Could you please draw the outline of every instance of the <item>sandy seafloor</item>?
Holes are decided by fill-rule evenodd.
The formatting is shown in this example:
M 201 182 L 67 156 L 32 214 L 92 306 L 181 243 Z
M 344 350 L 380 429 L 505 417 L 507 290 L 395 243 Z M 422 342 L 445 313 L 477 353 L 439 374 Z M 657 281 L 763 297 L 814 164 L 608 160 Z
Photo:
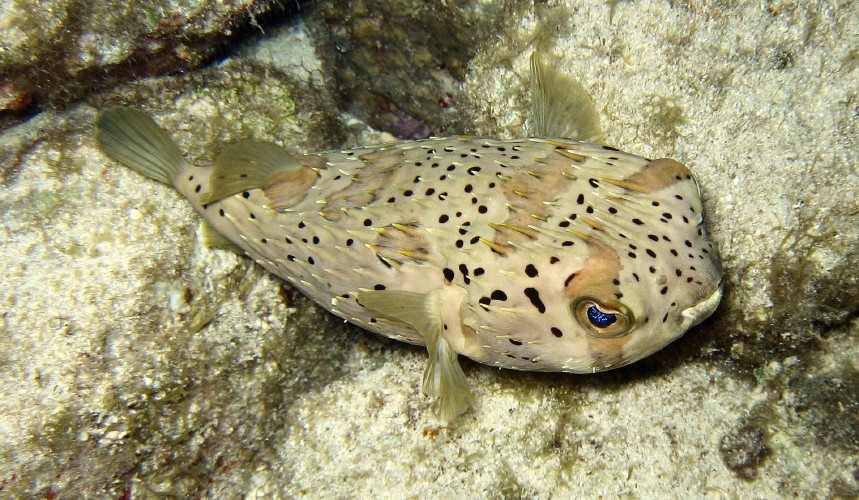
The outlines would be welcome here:
M 668 2 L 644 0 L 611 5 L 595 1 L 570 4 L 565 22 L 576 23 L 573 36 L 558 28 L 550 58 L 582 81 L 596 100 L 610 144 L 647 157 L 673 156 L 690 166 L 702 185 L 711 236 L 722 250 L 730 285 L 720 314 L 734 322 L 710 321 L 650 359 L 615 372 L 590 376 L 508 372 L 465 361 L 465 372 L 476 393 L 477 407 L 449 426 L 440 425 L 419 388 L 426 355 L 419 349 L 378 338 L 335 320 L 247 260 L 199 244 L 197 217 L 174 191 L 115 165 L 95 149 L 90 129 L 100 104 L 126 102 L 152 111 L 192 157 L 211 162 L 212 148 L 249 135 L 300 147 L 339 147 L 305 135 L 314 118 L 278 76 L 248 77 L 242 65 L 282 70 L 305 79 L 317 64 L 307 32 L 298 22 L 243 50 L 220 68 L 128 84 L 62 112 L 46 112 L 0 135 L 2 147 L 16 148 L 14 175 L 0 190 L 0 301 L 3 319 L 0 341 L 0 497 L 115 495 L 289 498 L 846 498 L 859 495 L 859 349 L 856 317 L 826 331 L 809 352 L 779 352 L 750 369 L 730 361 L 745 344 L 715 341 L 749 325 L 762 325 L 782 307 L 812 307 L 815 295 L 799 295 L 797 304 L 777 304 L 769 260 L 797 231 L 832 240 L 814 253 L 815 269 L 843 269 L 845 255 L 856 257 L 857 207 L 859 8 L 850 3 Z M 529 14 L 495 42 L 485 42 L 469 73 L 462 105 L 476 115 L 473 132 L 511 137 L 527 133 L 527 60 L 539 21 Z M 350 144 L 386 138 L 352 120 L 348 128 Z M 260 109 L 281 105 L 294 110 L 279 124 Z M 773 335 L 804 335 L 773 325 Z

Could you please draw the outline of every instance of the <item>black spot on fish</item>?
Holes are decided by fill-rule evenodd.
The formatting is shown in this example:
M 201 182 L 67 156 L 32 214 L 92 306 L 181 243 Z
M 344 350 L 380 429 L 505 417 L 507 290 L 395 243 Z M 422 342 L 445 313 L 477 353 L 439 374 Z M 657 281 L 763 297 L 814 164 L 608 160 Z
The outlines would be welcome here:
M 637 218 L 633 218 L 635 219 L 632 219 L 632 222 L 638 225 L 644 225 L 644 222 Z
M 378 291 L 384 290 L 386 289 L 385 285 L 379 284 L 375 284 L 374 286 L 374 290 L 380 290 Z
M 449 218 L 449 216 L 445 214 L 444 214 L 439 217 L 439 223 L 444 223 L 448 222 Z
M 458 268 L 462 275 L 464 280 L 465 284 L 470 284 L 470 281 L 468 269 L 466 265 L 461 263 L 458 267 Z
M 550 264 L 554 264 L 558 262 L 559 262 L 560 259 L 554 256 L 553 255 L 550 259 Z
M 195 188 L 195 193 L 199 193 L 201 190 L 202 186 L 198 184 Z
M 592 187 L 597 188 L 599 187 L 599 184 L 597 179 L 591 178 L 589 179 L 589 183 Z
M 225 217 L 225 213 L 223 209 L 220 209 L 219 211 L 219 215 L 223 217 L 224 215 Z
M 363 225 L 366 227 L 368 227 L 372 225 L 372 220 L 370 219 L 366 219 L 363 221 Z
M 451 282 L 452 282 L 455 276 L 455 275 L 454 271 L 448 268 L 443 269 L 443 274 L 446 281 Z
M 539 291 L 535 288 L 529 287 L 524 290 L 524 294 L 528 297 L 532 304 L 541 314 L 546 312 L 546 308 L 544 304 L 541 300 L 539 295 Z
M 482 205 L 478 208 L 478 212 L 481 214 L 483 214 L 487 213 L 488 209 L 486 206 Z
M 527 276 L 533 278 L 538 276 L 538 271 L 534 265 L 532 264 L 528 264 L 525 269 L 525 272 Z
M 563 336 L 563 332 L 559 329 L 556 327 L 552 327 L 551 330 L 552 334 L 556 337 L 559 338 Z
M 243 198 L 248 199 L 250 198 L 250 193 L 247 191 L 246 191 L 242 193 Z
M 512 339 L 508 339 L 510 343 L 517 346 L 521 346 L 522 344 L 522 342 L 517 340 Z
M 347 239 L 346 244 L 347 246 L 351 246 L 354 242 L 354 240 L 350 238 L 351 239 Z
M 584 196 L 583 194 L 579 194 L 577 198 L 576 203 L 580 205 L 584 204 Z
M 646 253 L 652 258 L 656 258 L 656 254 L 653 250 L 649 249 L 646 249 Z
M 309 256 L 307 260 L 309 264 L 314 265 L 315 263 L 315 261 L 312 256 Z
M 568 276 L 564 283 L 564 287 L 567 287 L 572 280 L 576 277 L 576 273 L 573 273 Z
M 492 300 L 502 301 L 506 301 L 508 297 L 507 296 L 505 292 L 501 290 L 496 290 L 492 292 L 491 297 Z

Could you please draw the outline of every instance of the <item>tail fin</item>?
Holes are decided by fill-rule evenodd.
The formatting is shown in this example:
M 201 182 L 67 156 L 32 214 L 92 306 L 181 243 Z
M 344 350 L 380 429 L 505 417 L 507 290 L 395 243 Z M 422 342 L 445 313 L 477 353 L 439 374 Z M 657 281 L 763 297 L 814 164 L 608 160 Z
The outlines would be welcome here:
M 184 166 L 184 158 L 178 146 L 154 120 L 143 112 L 131 108 L 117 107 L 102 111 L 97 123 L 96 140 L 104 153 L 135 171 L 166 184 L 171 184 L 178 173 Z

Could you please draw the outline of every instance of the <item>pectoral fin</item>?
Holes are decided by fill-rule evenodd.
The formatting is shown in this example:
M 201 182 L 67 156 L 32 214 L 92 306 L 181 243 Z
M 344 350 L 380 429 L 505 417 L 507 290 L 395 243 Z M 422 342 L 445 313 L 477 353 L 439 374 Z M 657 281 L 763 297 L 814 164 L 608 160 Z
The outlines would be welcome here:
M 600 143 L 603 141 L 603 134 L 599 124 L 599 118 L 592 100 L 582 85 L 572 77 L 549 67 L 545 66 L 539 53 L 533 52 L 531 58 L 532 100 L 536 135 L 542 137 L 556 137 Z
M 473 399 L 468 384 L 457 359 L 457 353 L 451 349 L 444 337 L 444 294 L 442 289 L 426 294 L 387 290 L 385 291 L 368 291 L 358 294 L 357 298 L 359 303 L 390 318 L 398 319 L 410 325 L 424 337 L 429 355 L 429 361 L 423 378 L 423 390 L 427 395 L 438 398 L 438 415 L 441 420 L 450 421 L 465 411 L 471 406 Z

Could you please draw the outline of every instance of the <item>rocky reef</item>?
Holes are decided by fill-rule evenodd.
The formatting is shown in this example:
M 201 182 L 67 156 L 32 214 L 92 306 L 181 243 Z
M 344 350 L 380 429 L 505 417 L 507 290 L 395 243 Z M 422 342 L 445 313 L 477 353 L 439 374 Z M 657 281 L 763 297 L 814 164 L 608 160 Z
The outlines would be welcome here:
M 15 497 L 98 496 L 126 497 L 437 497 L 455 491 L 464 497 L 518 498 L 597 497 L 751 497 L 854 498 L 859 495 L 859 113 L 857 47 L 852 28 L 859 24 L 859 5 L 822 2 L 664 2 L 366 1 L 306 3 L 257 28 L 254 13 L 271 4 L 241 2 L 218 14 L 186 2 L 124 14 L 118 3 L 60 2 L 67 16 L 56 21 L 12 3 L 2 14 L 0 56 L 0 105 L 17 116 L 0 135 L 0 301 L 3 317 L 0 356 L 0 494 Z M 589 376 L 512 372 L 464 362 L 479 405 L 450 426 L 438 423 L 420 390 L 424 350 L 378 338 L 333 317 L 247 259 L 200 244 L 197 217 L 176 192 L 108 161 L 92 143 L 92 125 L 99 109 L 122 103 L 146 109 L 168 130 L 191 161 L 208 164 L 226 144 L 244 138 L 272 140 L 297 153 L 446 132 L 512 137 L 529 134 L 528 57 L 533 50 L 581 81 L 597 103 L 609 144 L 642 156 L 675 158 L 692 168 L 701 185 L 709 232 L 724 260 L 726 295 L 714 316 L 659 353 L 620 370 Z M 236 44 L 224 25 L 244 34 Z

